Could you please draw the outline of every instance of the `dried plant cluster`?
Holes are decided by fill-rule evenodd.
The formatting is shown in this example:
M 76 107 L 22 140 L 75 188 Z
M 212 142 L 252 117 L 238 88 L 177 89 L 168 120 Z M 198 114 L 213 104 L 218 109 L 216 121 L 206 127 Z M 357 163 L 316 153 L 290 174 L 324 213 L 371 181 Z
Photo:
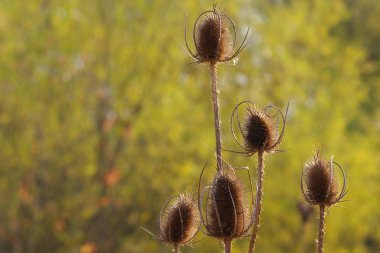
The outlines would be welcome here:
M 172 204 L 165 210 L 163 210 L 160 220 L 160 239 L 165 242 L 174 246 L 185 245 L 190 242 L 195 235 L 198 229 L 197 223 L 199 219 L 199 217 L 196 206 L 194 202 L 189 196 L 183 195 L 178 196 L 176 201 Z
M 174 252 L 179 252 L 180 246 L 184 246 L 190 244 L 193 239 L 196 235 L 199 230 L 199 225 L 200 219 L 198 210 L 195 202 L 189 195 L 185 194 L 180 194 L 180 195 L 170 198 L 164 206 L 161 211 L 159 222 L 159 228 L 160 232 L 158 237 L 152 233 L 144 228 L 143 229 L 148 233 L 158 240 L 162 242 L 172 246 Z
M 276 152 L 284 136 L 289 105 L 288 101 L 285 113 L 275 106 L 268 106 L 263 109 L 258 109 L 252 101 L 243 101 L 236 105 L 231 116 L 230 125 L 232 136 L 242 151 L 223 150 L 246 155 L 250 157 L 257 155 L 257 162 L 256 197 L 253 193 L 250 169 L 246 168 L 251 192 L 251 199 L 239 174 L 238 170 L 222 159 L 222 151 L 221 125 L 217 83 L 217 64 L 235 60 L 245 47 L 249 29 L 240 45 L 235 51 L 236 33 L 236 26 L 230 17 L 219 11 L 215 5 L 212 10 L 203 12 L 196 20 L 193 27 L 193 43 L 196 50 L 194 54 L 189 46 L 185 28 L 185 42 L 190 56 L 198 63 L 209 63 L 211 84 L 211 95 L 214 119 L 215 135 L 216 171 L 212 181 L 206 187 L 202 187 L 202 178 L 206 165 L 202 170 L 198 184 L 198 205 L 187 195 L 181 194 L 163 208 L 159 222 L 160 234 L 157 239 L 172 246 L 174 252 L 179 252 L 179 247 L 190 244 L 200 229 L 206 236 L 214 237 L 222 242 L 226 253 L 231 252 L 232 240 L 250 236 L 249 253 L 254 251 L 257 238 L 260 227 L 260 218 L 262 206 L 265 155 Z M 325 208 L 338 203 L 346 195 L 346 183 L 345 174 L 341 166 L 330 159 L 330 163 L 323 159 L 321 154 L 318 150 L 313 157 L 304 167 L 301 176 L 301 189 L 305 199 L 311 206 L 297 205 L 304 223 L 309 220 L 313 212 L 312 206 L 320 206 L 320 219 L 317 249 L 320 253 L 323 249 Z M 334 166 L 338 167 L 343 174 L 344 183 L 340 190 L 338 179 Z M 240 122 L 239 113 L 240 107 L 244 107 L 244 120 Z M 238 128 L 240 137 L 236 133 L 235 128 Z
M 280 109 L 272 105 L 265 107 L 263 110 L 257 109 L 255 104 L 250 101 L 242 101 L 235 107 L 231 116 L 231 132 L 237 144 L 243 149 L 242 153 L 251 156 L 257 153 L 271 153 L 276 151 L 284 136 L 286 122 L 289 103 L 286 109 L 285 116 Z M 244 140 L 242 144 L 237 137 L 234 128 L 234 123 L 236 120 L 240 133 Z M 239 108 L 245 104 L 245 118 L 242 124 L 239 117 Z M 282 129 L 279 134 L 275 126 L 279 124 L 278 123 L 278 116 L 280 116 L 282 121 Z M 271 114 L 270 111 L 274 111 L 275 112 Z
M 249 217 L 246 213 L 246 208 L 244 207 L 243 190 L 243 185 L 239 179 L 231 173 L 226 174 L 218 174 L 212 187 L 209 198 L 212 198 L 207 207 L 208 211 L 208 217 L 209 223 L 206 222 L 206 228 L 210 236 L 223 239 L 232 239 L 240 237 L 246 229 L 246 221 L 249 221 Z
M 193 53 L 188 44 L 187 39 L 187 34 L 185 28 L 185 41 L 189 55 L 198 63 L 209 62 L 213 63 L 222 62 L 227 62 L 233 60 L 244 49 L 247 44 L 245 42 L 248 35 L 248 30 L 243 41 L 237 50 L 234 51 L 236 40 L 236 34 L 235 25 L 230 17 L 222 13 L 214 6 L 212 10 L 206 11 L 201 14 L 194 23 L 193 32 L 193 37 L 196 53 Z M 233 33 L 231 35 L 231 27 Z
M 228 20 L 226 16 L 222 16 L 215 10 L 200 17 L 199 24 L 196 28 L 196 33 L 195 40 L 197 47 L 198 57 L 203 61 L 223 61 L 228 59 L 233 53 L 233 44 L 231 35 L 228 28 Z
M 309 162 L 307 162 L 303 169 L 301 176 L 301 190 L 305 199 L 310 205 L 319 206 L 320 213 L 319 220 L 319 228 L 317 249 L 318 253 L 323 253 L 323 244 L 325 233 L 325 208 L 340 202 L 342 198 L 346 195 L 346 176 L 344 171 L 340 165 L 333 161 L 333 156 L 328 163 L 322 156 L 320 150 L 317 150 Z M 342 173 L 343 179 L 343 184 L 341 190 L 339 190 L 338 178 L 334 169 L 334 165 L 336 165 Z
M 228 167 L 221 172 L 217 172 L 211 184 L 203 190 L 202 194 L 200 193 L 201 181 L 200 177 L 198 193 L 199 195 L 199 211 L 201 214 L 201 220 L 205 227 L 207 235 L 213 237 L 223 240 L 231 240 L 245 236 L 252 224 L 252 213 L 250 215 L 247 200 L 247 195 L 245 186 L 237 175 L 235 170 Z M 202 204 L 205 196 L 205 191 L 207 191 L 205 203 L 206 203 L 206 214 L 203 216 Z
M 244 126 L 244 131 L 245 149 L 253 155 L 259 151 L 265 151 L 267 152 L 271 150 L 275 147 L 276 141 L 275 139 L 273 125 L 270 119 L 266 115 L 261 112 L 250 109 L 248 109 L 247 114 L 246 122 Z
M 341 170 L 343 174 L 343 178 L 345 182 L 345 174 L 341 167 L 333 161 L 327 162 L 321 155 L 320 151 L 318 150 L 309 162 L 305 166 L 303 171 L 303 175 L 301 179 L 301 189 L 306 200 L 309 204 L 314 205 L 319 205 L 330 206 L 337 203 L 345 196 L 346 192 L 346 185 L 344 181 L 342 189 L 339 189 L 338 180 L 336 173 L 333 167 L 335 163 Z M 304 184 L 306 187 L 304 188 Z

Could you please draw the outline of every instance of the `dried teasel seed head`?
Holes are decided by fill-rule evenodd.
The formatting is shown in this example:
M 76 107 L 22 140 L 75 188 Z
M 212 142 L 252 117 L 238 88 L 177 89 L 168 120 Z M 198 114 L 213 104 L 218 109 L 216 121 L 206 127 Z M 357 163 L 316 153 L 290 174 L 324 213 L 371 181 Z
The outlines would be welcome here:
M 205 225 L 209 235 L 221 239 L 232 239 L 241 237 L 246 233 L 252 223 L 251 222 L 251 218 L 248 213 L 248 209 L 245 204 L 245 191 L 244 186 L 240 179 L 235 174 L 233 171 L 230 170 L 224 173 L 218 173 L 215 178 L 211 188 L 210 189 L 207 204 L 207 219 L 208 223 Z
M 198 230 L 199 216 L 198 210 L 194 202 L 188 195 L 182 194 L 177 197 L 175 202 L 171 204 L 161 213 L 160 224 L 160 239 L 166 243 L 171 244 L 175 246 L 184 245 L 188 243 L 193 239 L 195 235 Z
M 215 62 L 222 61 L 229 58 L 233 53 L 233 43 L 231 35 L 229 31 L 228 24 L 229 26 L 228 20 L 226 16 L 222 16 L 215 8 L 212 12 L 208 12 L 204 14 L 200 19 L 198 25 L 195 27 L 196 31 L 195 41 L 197 46 L 197 50 L 198 56 L 203 62 Z
M 245 147 L 249 153 L 253 154 L 259 151 L 264 151 L 269 152 L 276 147 L 275 133 L 273 125 L 272 119 L 262 112 L 249 108 L 248 108 L 245 122 L 243 132 Z
M 193 28 L 193 36 L 196 52 L 194 55 L 188 45 L 186 31 L 185 29 L 185 37 L 186 45 L 189 55 L 199 63 L 206 62 L 216 63 L 219 62 L 226 62 L 234 59 L 245 47 L 247 45 L 245 41 L 248 35 L 249 29 L 247 32 L 243 41 L 237 50 L 235 52 L 234 50 L 236 35 L 235 26 L 231 18 L 224 14 L 220 13 L 218 9 L 215 7 L 211 10 L 203 12 L 197 19 Z M 232 30 L 233 34 L 230 34 Z
M 346 194 L 345 189 L 346 189 L 345 176 L 343 169 L 337 164 L 332 161 L 332 157 L 330 162 L 326 161 L 322 156 L 319 150 L 317 150 L 314 155 L 308 163 L 304 166 L 301 181 L 301 189 L 306 200 L 309 204 L 313 205 L 317 205 L 330 206 L 340 201 L 344 196 Z M 336 173 L 334 169 L 334 164 L 338 165 L 341 170 L 343 174 L 344 183 L 341 191 L 339 188 L 338 179 Z
M 237 152 L 245 154 L 249 156 L 259 152 L 263 153 L 265 152 L 270 153 L 278 151 L 278 148 L 284 136 L 286 123 L 290 100 L 289 101 L 284 114 L 278 107 L 271 105 L 265 107 L 264 110 L 260 110 L 256 109 L 256 105 L 250 100 L 245 100 L 236 105 L 231 115 L 230 124 L 231 132 L 235 141 L 244 151 L 242 152 Z M 239 108 L 245 104 L 246 113 L 244 122 L 241 122 L 239 116 Z M 244 140 L 242 144 L 238 139 L 234 127 L 235 121 L 239 127 L 240 133 Z M 280 132 L 278 126 L 282 125 Z M 237 151 L 230 151 L 235 152 Z

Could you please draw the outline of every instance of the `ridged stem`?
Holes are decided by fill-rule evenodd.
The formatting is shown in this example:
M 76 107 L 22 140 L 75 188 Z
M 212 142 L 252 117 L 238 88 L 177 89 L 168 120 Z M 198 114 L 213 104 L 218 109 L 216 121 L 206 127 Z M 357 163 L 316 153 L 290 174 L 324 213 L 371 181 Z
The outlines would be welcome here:
M 180 253 L 179 249 L 179 245 L 177 243 L 175 246 L 174 244 L 173 251 L 175 253 Z
M 218 94 L 219 92 L 217 88 L 217 67 L 215 62 L 211 62 L 210 64 L 210 68 L 211 88 L 212 100 L 214 116 L 214 123 L 215 131 L 216 145 L 217 165 L 217 169 L 219 172 L 222 168 L 222 154 L 221 149 L 222 151 L 221 131 L 220 110 L 219 105 Z
M 320 211 L 319 228 L 318 245 L 318 253 L 322 253 L 323 251 L 323 242 L 325 234 L 324 225 L 325 227 L 325 205 L 321 204 L 323 205 L 320 205 Z
M 248 252 L 251 253 L 253 252 L 259 229 L 260 216 L 262 207 L 263 186 L 264 166 L 264 155 L 263 151 L 259 151 L 258 154 L 258 167 L 257 174 L 258 172 L 257 179 L 257 189 L 253 219 L 254 219 L 253 224 L 253 229 L 249 246 L 249 248 Z
M 231 246 L 232 242 L 231 239 L 225 239 L 224 242 L 224 253 L 230 253 L 231 251 Z

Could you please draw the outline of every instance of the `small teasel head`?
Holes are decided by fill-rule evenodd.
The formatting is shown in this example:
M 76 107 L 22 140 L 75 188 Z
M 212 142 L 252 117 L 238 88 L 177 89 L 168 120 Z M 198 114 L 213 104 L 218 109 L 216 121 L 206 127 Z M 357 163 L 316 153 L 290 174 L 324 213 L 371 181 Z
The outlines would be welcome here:
M 235 170 L 231 168 L 225 168 L 221 171 L 217 172 L 211 184 L 203 190 L 202 195 L 200 192 L 200 183 L 198 192 L 199 200 L 198 206 L 201 216 L 201 220 L 204 225 L 206 230 L 205 233 L 209 236 L 215 237 L 222 240 L 231 240 L 244 236 L 250 228 L 253 220 L 246 202 L 246 190 L 244 185 L 240 178 L 236 174 Z M 248 173 L 252 192 L 252 187 L 250 175 L 248 170 Z M 205 211 L 202 213 L 202 207 L 205 203 Z M 252 204 L 253 202 L 253 192 L 252 194 Z
M 325 160 L 322 156 L 320 150 L 317 150 L 311 159 L 304 165 L 301 177 L 301 190 L 303 194 L 306 201 L 311 205 L 330 206 L 339 202 L 346 194 L 346 176 L 344 171 L 340 165 L 333 161 L 333 157 L 330 158 L 330 161 Z M 343 175 L 343 185 L 341 190 L 339 186 L 337 174 L 334 166 L 337 166 Z
M 156 236 L 144 228 L 145 232 L 146 231 L 157 239 L 165 243 L 172 245 L 174 249 L 178 249 L 180 245 L 181 246 L 189 244 L 195 236 L 199 229 L 199 213 L 196 205 L 194 200 L 187 194 L 181 194 L 181 195 L 170 198 L 165 204 L 161 211 L 159 223 L 159 227 L 160 231 L 159 236 Z
M 237 57 L 247 44 L 245 42 L 248 35 L 248 30 L 243 41 L 237 50 L 234 50 L 236 38 L 236 29 L 234 24 L 230 17 L 220 12 L 214 4 L 213 9 L 202 13 L 197 19 L 194 24 L 193 31 L 193 37 L 196 53 L 193 53 L 189 47 L 187 40 L 186 27 L 185 30 L 185 41 L 189 55 L 198 63 L 207 62 L 211 62 L 215 63 L 220 62 L 226 62 L 232 60 Z
M 243 132 L 245 147 L 251 153 L 255 153 L 259 151 L 271 151 L 275 146 L 275 132 L 272 120 L 264 113 L 258 110 L 253 109 L 249 107 L 247 111 L 246 117 L 244 125 Z
M 171 244 L 175 246 L 188 244 L 194 237 L 198 229 L 197 225 L 199 218 L 198 212 L 194 201 L 186 194 L 182 194 L 175 198 L 177 199 L 161 212 L 160 223 L 160 237 L 165 243 Z
M 266 152 L 268 153 L 277 151 L 277 148 L 281 142 L 284 135 L 286 121 L 289 104 L 287 106 L 285 116 L 280 109 L 274 106 L 268 106 L 261 110 L 257 109 L 254 103 L 250 101 L 243 101 L 236 106 L 231 116 L 231 131 L 235 140 L 244 151 L 240 152 L 249 155 L 253 155 L 258 152 Z M 234 130 L 234 120 L 236 120 L 241 134 L 243 138 L 244 142 L 242 143 L 238 140 Z M 243 123 L 240 122 L 239 113 L 239 108 L 243 105 L 247 105 L 245 108 L 245 118 Z M 278 133 L 277 129 L 279 118 L 282 120 L 282 130 Z M 271 112 L 272 109 L 275 113 Z

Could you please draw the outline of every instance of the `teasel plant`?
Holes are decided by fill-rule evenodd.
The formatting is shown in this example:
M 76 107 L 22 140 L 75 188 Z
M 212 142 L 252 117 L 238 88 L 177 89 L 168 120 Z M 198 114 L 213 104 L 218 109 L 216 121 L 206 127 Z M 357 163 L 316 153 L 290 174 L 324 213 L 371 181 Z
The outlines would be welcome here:
M 169 245 L 173 248 L 173 253 L 180 253 L 180 246 L 185 246 L 191 244 L 194 238 L 199 230 L 200 226 L 199 214 L 195 200 L 187 194 L 180 194 L 180 195 L 170 198 L 164 205 L 160 213 L 159 224 L 159 235 L 157 236 L 145 228 L 141 228 L 158 240 Z
M 249 210 L 249 205 L 247 205 L 247 190 L 241 179 L 237 174 L 238 169 L 247 171 L 251 195 L 251 201 L 253 207 L 254 197 L 251 176 L 248 168 L 234 168 L 230 165 L 226 164 L 223 169 L 218 171 L 209 185 L 201 190 L 202 177 L 206 166 L 203 169 L 200 176 L 198 187 L 198 205 L 201 221 L 205 229 L 201 231 L 208 236 L 221 240 L 224 245 L 224 253 L 231 253 L 232 241 L 235 239 L 246 237 L 253 223 L 253 210 Z
M 347 193 L 346 188 L 346 174 L 342 167 L 337 163 L 333 161 L 333 157 L 332 155 L 329 162 L 323 158 L 319 149 L 318 148 L 313 156 L 304 166 L 302 170 L 300 185 L 303 196 L 310 205 L 319 207 L 319 225 L 317 245 L 317 252 L 322 253 L 325 234 L 325 212 L 327 208 L 340 202 Z M 336 171 L 334 167 L 338 167 L 343 177 L 343 183 L 340 190 Z
M 262 206 L 264 171 L 264 155 L 280 151 L 278 148 L 283 138 L 285 132 L 285 128 L 290 100 L 289 100 L 286 108 L 285 115 L 278 107 L 271 105 L 266 107 L 262 110 L 256 108 L 256 106 L 252 101 L 246 100 L 236 105 L 231 116 L 230 122 L 230 126 L 233 137 L 236 142 L 244 151 L 231 151 L 249 156 L 258 155 L 257 176 L 257 186 L 256 197 L 254 205 L 253 222 L 253 227 L 248 252 L 252 253 L 254 249 L 260 226 L 260 218 Z M 236 120 L 238 128 L 243 139 L 243 144 L 238 139 L 234 129 L 234 124 Z M 245 115 L 244 122 L 241 122 L 239 116 L 239 108 L 245 105 Z M 282 121 L 282 128 L 280 132 L 278 128 L 280 120 Z
M 209 64 L 211 84 L 211 93 L 214 117 L 214 122 L 216 145 L 217 170 L 222 170 L 222 149 L 221 126 L 219 100 L 218 96 L 219 92 L 217 84 L 217 65 L 221 63 L 232 62 L 230 61 L 237 62 L 237 57 L 247 45 L 246 41 L 249 33 L 249 27 L 243 40 L 240 45 L 235 50 L 236 38 L 236 26 L 230 17 L 219 10 L 215 4 L 212 10 L 205 11 L 198 16 L 193 26 L 192 36 L 195 49 L 195 53 L 191 50 L 187 40 L 187 19 L 185 26 L 185 38 L 186 48 L 188 53 L 196 63 L 205 63 Z

